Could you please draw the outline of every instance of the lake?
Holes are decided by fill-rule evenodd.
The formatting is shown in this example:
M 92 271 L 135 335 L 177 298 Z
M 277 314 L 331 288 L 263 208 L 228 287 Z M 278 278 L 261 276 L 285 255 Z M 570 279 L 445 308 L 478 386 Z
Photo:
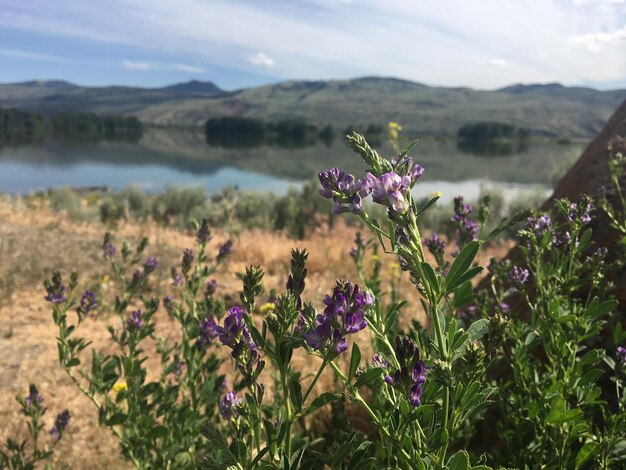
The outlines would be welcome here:
M 117 190 L 133 185 L 151 193 L 161 192 L 167 185 L 203 187 L 209 195 L 227 186 L 235 186 L 244 191 L 272 191 L 280 195 L 332 165 L 361 175 L 364 165 L 360 158 L 339 139 L 328 146 L 322 143 L 303 148 L 288 148 L 264 146 L 250 149 L 229 149 L 208 146 L 201 131 L 188 131 L 149 129 L 138 143 L 112 143 L 63 145 L 52 141 L 41 144 L 0 149 L 0 192 L 22 194 L 63 186 L 79 187 L 105 185 Z M 435 191 L 442 192 L 444 202 L 461 193 L 470 199 L 478 195 L 481 185 L 499 185 L 509 197 L 522 190 L 548 191 L 579 157 L 586 145 L 581 143 L 562 145 L 551 143 L 531 143 L 524 150 L 503 154 L 477 155 L 458 148 L 455 141 L 427 138 L 418 142 L 411 152 L 412 157 L 427 169 L 422 181 L 415 189 L 417 196 L 425 196 Z M 379 149 L 384 156 L 394 154 L 388 145 Z

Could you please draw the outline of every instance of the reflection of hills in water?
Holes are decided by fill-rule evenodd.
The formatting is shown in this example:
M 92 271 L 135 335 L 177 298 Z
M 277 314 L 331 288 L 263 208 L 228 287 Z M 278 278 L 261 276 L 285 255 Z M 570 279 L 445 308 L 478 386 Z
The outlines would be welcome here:
M 8 160 L 35 165 L 69 166 L 93 162 L 122 166 L 153 165 L 163 166 L 182 172 L 211 175 L 225 167 L 234 167 L 242 170 L 290 180 L 301 180 L 313 177 L 320 171 L 332 166 L 339 166 L 351 172 L 360 174 L 365 166 L 358 156 L 338 138 L 330 147 L 322 143 L 308 147 L 297 149 L 263 146 L 251 149 L 227 149 L 205 145 L 203 131 L 177 131 L 153 129 L 146 132 L 138 144 L 112 143 L 67 146 L 52 142 L 39 145 L 3 149 L 0 153 L 0 162 Z M 443 141 L 425 139 L 418 142 L 411 153 L 414 159 L 426 168 L 425 178 L 432 180 L 459 181 L 474 179 L 486 179 L 494 181 L 551 185 L 555 177 L 564 173 L 576 160 L 584 148 L 583 144 L 563 145 L 530 143 L 523 153 L 499 155 L 479 156 L 465 153 L 458 148 L 455 141 Z M 383 146 L 380 153 L 387 156 L 394 154 L 390 148 Z

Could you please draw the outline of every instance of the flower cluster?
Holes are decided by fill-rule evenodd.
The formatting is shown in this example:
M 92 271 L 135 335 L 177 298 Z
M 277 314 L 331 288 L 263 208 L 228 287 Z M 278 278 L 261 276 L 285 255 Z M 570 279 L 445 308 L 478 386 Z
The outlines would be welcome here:
M 424 244 L 433 256 L 440 267 L 444 263 L 443 258 L 445 250 L 445 243 L 435 232 L 431 237 L 424 240 Z
M 587 197 L 581 197 L 578 202 L 572 202 L 569 207 L 568 219 L 570 222 L 574 222 L 579 219 L 583 225 L 588 225 L 591 221 L 591 217 L 590 213 L 593 209 L 590 199 Z
M 112 244 L 112 239 L 111 234 L 107 232 L 104 237 L 103 243 L 102 246 L 103 254 L 104 258 L 109 259 L 110 259 L 115 255 L 117 251 L 116 247 Z
M 396 356 L 400 365 L 399 369 L 389 374 L 384 377 L 385 382 L 397 389 L 403 391 L 406 395 L 409 402 L 412 406 L 419 406 L 421 402 L 421 398 L 423 391 L 423 385 L 426 380 L 427 369 L 424 362 L 420 360 L 419 350 L 413 341 L 407 336 L 398 336 L 396 339 Z
M 534 234 L 537 239 L 541 238 L 545 232 L 552 232 L 552 220 L 550 216 L 545 214 L 537 218 L 533 217 L 529 217 L 527 220 L 530 229 Z
M 348 346 L 345 336 L 359 331 L 367 327 L 365 309 L 374 305 L 374 299 L 369 292 L 360 290 L 358 285 L 343 281 L 339 281 L 333 291 L 332 295 L 327 295 L 323 301 L 326 306 L 323 314 L 319 314 L 312 318 L 301 318 L 302 335 L 308 346 L 315 350 L 323 350 L 329 347 L 332 354 L 339 354 L 347 350 Z
M 237 397 L 235 390 L 231 390 L 224 395 L 221 399 L 219 403 L 219 411 L 221 416 L 224 420 L 229 421 L 235 416 L 239 415 L 238 408 L 242 400 Z
M 229 240 L 222 244 L 219 248 L 217 259 L 221 260 L 225 258 L 229 255 L 233 253 L 234 249 L 232 240 Z
M 260 357 L 256 343 L 253 340 L 245 318 L 249 314 L 246 310 L 238 306 L 234 306 L 229 309 L 225 319 L 223 327 L 217 326 L 216 330 L 219 336 L 219 339 L 222 344 L 232 349 L 231 355 L 236 360 L 238 368 L 249 383 L 253 383 L 258 377 L 264 367 L 265 363 Z
M 79 308 L 78 306 L 76 310 L 79 318 L 83 318 L 90 312 L 96 309 L 98 306 L 96 294 L 92 291 L 87 291 L 81 296 Z
M 205 244 L 209 242 L 212 238 L 212 236 L 207 219 L 203 219 L 200 227 L 196 233 L 196 241 L 200 244 Z
M 41 403 L 45 402 L 43 398 L 39 393 L 37 387 L 33 384 L 29 384 L 29 395 L 24 398 L 25 402 L 30 406 L 37 408 L 39 408 Z
M 349 253 L 349 254 L 352 258 L 356 260 L 358 257 L 360 253 L 362 253 L 366 246 L 366 241 L 363 237 L 360 231 L 356 233 L 355 242 L 355 246 L 352 247 Z
M 352 175 L 336 167 L 319 173 L 319 178 L 322 188 L 319 192 L 325 198 L 332 199 L 336 203 L 332 211 L 337 214 L 350 211 L 355 214 L 360 214 L 362 211 L 362 206 L 363 198 L 367 197 L 371 191 L 365 178 L 358 180 Z
M 159 262 L 158 258 L 154 256 L 151 256 L 145 260 L 143 264 L 144 272 L 144 276 L 146 276 L 150 274 L 155 271 L 159 264 Z
M 198 338 L 196 342 L 196 346 L 200 349 L 204 348 L 210 344 L 213 338 L 217 337 L 219 333 L 217 324 L 214 319 L 210 317 L 205 318 L 199 322 L 198 329 Z
M 65 429 L 69 424 L 71 417 L 69 410 L 67 409 L 57 415 L 55 420 L 54 425 L 50 431 L 50 433 L 54 439 L 58 440 L 62 435 Z
M 526 269 L 517 266 L 513 266 L 505 275 L 506 280 L 511 286 L 513 288 L 517 289 L 526 283 L 528 279 L 529 275 L 529 271 Z
M 141 329 L 143 325 L 142 318 L 142 312 L 139 310 L 137 310 L 132 312 L 126 323 L 127 329 L 132 332 L 132 331 L 136 331 Z
M 409 199 L 407 194 L 423 174 L 425 170 L 421 165 L 415 164 L 408 156 L 404 155 L 391 161 L 392 170 L 377 176 L 368 172 L 363 178 L 357 179 L 352 175 L 336 167 L 320 173 L 319 177 L 322 188 L 319 192 L 323 197 L 334 200 L 335 204 L 333 211 L 337 214 L 350 211 L 355 214 L 361 214 L 363 210 L 363 199 L 371 193 L 374 202 L 384 205 L 396 213 L 405 213 L 409 208 Z
M 188 273 L 191 268 L 192 263 L 194 258 L 194 255 L 193 250 L 189 249 L 185 249 L 183 252 L 182 263 L 182 268 L 181 266 L 182 271 L 184 274 Z
M 217 280 L 216 279 L 212 279 L 207 282 L 205 292 L 207 296 L 212 296 L 217 290 L 219 286 L 219 284 Z
M 51 280 L 46 280 L 44 284 L 47 294 L 44 298 L 45 300 L 54 304 L 62 303 L 67 301 L 67 296 L 65 295 L 66 289 L 65 285 L 63 284 L 61 274 L 58 272 L 54 272 L 52 276 Z
M 451 221 L 455 222 L 457 226 L 457 246 L 462 247 L 471 241 L 476 240 L 478 234 L 479 228 L 478 224 L 473 220 L 470 217 L 473 211 L 472 206 L 464 202 L 464 198 L 461 196 L 457 196 L 454 200 L 454 213 L 451 219 Z

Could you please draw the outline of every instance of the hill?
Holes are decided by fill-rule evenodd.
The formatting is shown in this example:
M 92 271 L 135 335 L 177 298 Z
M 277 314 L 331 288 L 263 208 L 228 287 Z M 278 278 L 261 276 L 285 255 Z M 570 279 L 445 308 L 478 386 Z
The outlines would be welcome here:
M 460 88 L 435 87 L 394 78 L 367 77 L 351 80 L 309 81 L 290 81 L 226 93 L 212 83 L 195 81 L 154 89 L 116 86 L 90 88 L 57 81 L 32 82 L 0 85 L 0 106 L 33 109 L 48 114 L 61 110 L 137 115 L 144 123 L 171 126 L 201 126 L 208 117 L 231 116 L 244 116 L 273 121 L 284 119 L 300 119 L 319 126 L 330 125 L 342 130 L 349 125 L 362 129 L 370 123 L 383 125 L 390 121 L 402 122 L 407 132 L 436 135 L 454 135 L 462 125 L 479 121 L 499 121 L 530 129 L 533 135 L 583 137 L 591 137 L 601 130 L 613 111 L 626 97 L 626 90 L 601 91 L 582 87 L 568 87 L 558 84 L 520 84 L 489 91 Z

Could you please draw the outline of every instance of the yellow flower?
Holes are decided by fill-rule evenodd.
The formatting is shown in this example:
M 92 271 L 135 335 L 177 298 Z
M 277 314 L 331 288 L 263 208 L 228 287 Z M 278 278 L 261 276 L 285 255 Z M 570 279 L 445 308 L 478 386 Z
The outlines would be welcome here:
M 375 254 L 371 256 L 372 261 L 375 261 L 376 262 L 380 260 L 380 256 Z
M 432 197 L 437 197 L 441 198 L 443 195 L 443 193 L 439 191 L 436 191 L 432 193 L 431 194 Z
M 276 307 L 275 303 L 271 302 L 270 302 L 263 304 L 259 309 L 261 314 L 266 314 L 270 313 L 274 311 Z
M 123 390 L 127 390 L 128 388 L 126 382 L 119 382 L 114 384 L 112 389 L 114 393 L 114 394 L 116 397 L 118 393 Z
M 391 263 L 390 264 L 390 269 L 392 276 L 396 277 L 399 273 L 400 267 L 399 263 L 393 262 Z
M 402 127 L 399 123 L 395 122 L 391 121 L 393 122 L 389 122 L 388 125 L 389 130 L 394 129 L 398 131 L 402 131 Z

